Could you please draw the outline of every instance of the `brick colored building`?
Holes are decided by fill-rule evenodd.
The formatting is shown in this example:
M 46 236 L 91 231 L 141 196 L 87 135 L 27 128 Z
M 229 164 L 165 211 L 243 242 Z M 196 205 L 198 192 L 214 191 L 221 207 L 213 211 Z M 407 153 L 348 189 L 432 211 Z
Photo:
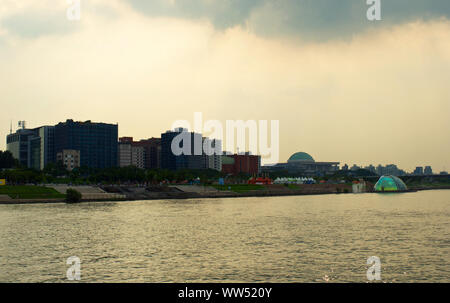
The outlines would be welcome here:
M 248 153 L 244 154 L 226 155 L 222 157 L 222 170 L 224 173 L 236 175 L 240 173 L 251 174 L 251 175 L 260 173 L 261 157 L 256 155 L 251 155 Z

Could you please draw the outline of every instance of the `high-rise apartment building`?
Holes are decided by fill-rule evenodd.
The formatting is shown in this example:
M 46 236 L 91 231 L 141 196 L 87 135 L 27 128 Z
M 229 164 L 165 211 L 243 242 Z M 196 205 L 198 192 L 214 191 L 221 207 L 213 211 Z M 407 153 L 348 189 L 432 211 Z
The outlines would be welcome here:
M 203 141 L 206 165 L 204 166 L 208 169 L 212 169 L 217 171 L 221 171 L 222 169 L 222 143 L 220 140 L 214 139 L 204 138 Z
M 145 152 L 144 147 L 136 145 L 132 137 L 124 137 L 119 139 L 119 156 L 118 154 L 119 160 L 119 167 L 134 166 L 141 169 L 145 169 Z
M 147 169 L 157 169 L 161 168 L 161 138 L 152 138 L 148 139 L 142 140 L 132 143 L 136 146 L 139 146 L 143 148 L 144 152 L 144 167 Z

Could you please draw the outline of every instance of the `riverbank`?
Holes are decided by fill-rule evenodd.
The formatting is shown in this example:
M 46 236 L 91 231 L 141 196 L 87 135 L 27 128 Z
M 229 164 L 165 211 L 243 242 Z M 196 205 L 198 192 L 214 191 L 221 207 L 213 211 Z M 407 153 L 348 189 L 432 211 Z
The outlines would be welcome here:
M 325 195 L 352 194 L 350 185 L 344 185 L 317 184 L 313 185 L 306 185 L 284 186 L 285 185 L 264 186 L 255 190 L 242 191 L 242 186 L 239 191 L 225 190 L 219 190 L 213 187 L 201 186 L 187 186 L 153 187 L 149 188 L 137 187 L 125 187 L 121 186 L 115 187 L 97 188 L 104 192 L 104 196 L 88 194 L 84 195 L 81 202 L 127 202 L 136 201 L 169 200 L 202 199 L 227 198 L 294 196 Z M 0 204 L 8 205 L 21 204 L 63 203 L 65 203 L 65 198 L 50 198 L 44 199 L 40 198 L 22 199 L 18 198 L 14 199 L 0 194 Z M 402 193 L 430 190 L 435 190 L 450 189 L 450 186 L 440 186 L 438 187 L 428 187 L 412 188 Z

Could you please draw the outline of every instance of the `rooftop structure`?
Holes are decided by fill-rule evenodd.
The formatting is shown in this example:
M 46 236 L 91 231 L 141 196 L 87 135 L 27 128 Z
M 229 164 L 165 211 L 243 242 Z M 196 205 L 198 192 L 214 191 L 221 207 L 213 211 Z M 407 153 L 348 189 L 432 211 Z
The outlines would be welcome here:
M 288 159 L 287 163 L 279 163 L 274 165 L 264 166 L 262 167 L 263 172 L 287 171 L 291 173 L 301 173 L 305 176 L 320 176 L 335 173 L 338 169 L 339 162 L 316 162 L 312 156 L 307 153 L 303 152 L 296 152 Z

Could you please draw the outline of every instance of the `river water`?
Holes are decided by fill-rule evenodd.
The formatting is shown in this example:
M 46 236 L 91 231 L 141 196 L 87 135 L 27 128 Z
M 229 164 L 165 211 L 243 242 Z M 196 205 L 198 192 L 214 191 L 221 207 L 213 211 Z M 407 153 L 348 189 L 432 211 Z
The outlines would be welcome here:
M 0 282 L 66 282 L 67 258 L 75 256 L 81 260 L 81 282 L 352 282 L 367 282 L 367 258 L 377 256 L 381 262 L 381 278 L 383 282 L 450 282 L 450 190 L 433 190 L 413 193 L 391 194 L 359 194 L 254 198 L 150 201 L 110 203 L 15 205 L 0 205 Z

